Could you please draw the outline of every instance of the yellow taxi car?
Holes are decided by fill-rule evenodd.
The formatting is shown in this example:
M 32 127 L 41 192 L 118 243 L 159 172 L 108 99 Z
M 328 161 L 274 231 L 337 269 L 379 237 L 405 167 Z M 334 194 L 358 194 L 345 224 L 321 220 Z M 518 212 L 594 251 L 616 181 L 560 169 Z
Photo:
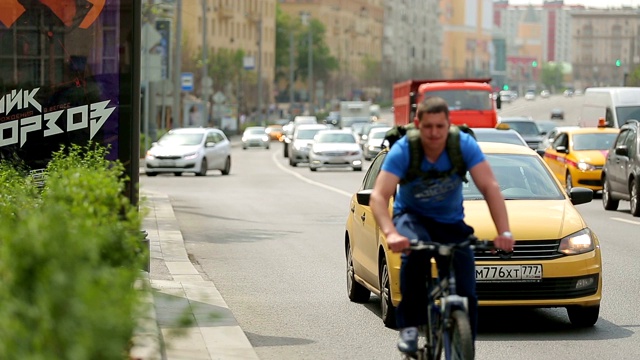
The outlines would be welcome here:
M 570 322 L 576 326 L 592 326 L 598 320 L 602 289 L 602 270 L 600 246 L 597 236 L 587 225 L 574 205 L 590 202 L 594 193 L 589 189 L 576 187 L 567 193 L 542 159 L 533 149 L 519 145 L 486 142 L 479 143 L 500 184 L 509 215 L 511 231 L 516 241 L 512 255 L 476 254 L 477 292 L 480 306 L 566 307 Z M 387 151 L 383 150 L 373 161 L 363 180 L 360 188 L 351 198 L 344 239 L 347 268 L 347 290 L 349 299 L 354 302 L 368 302 L 372 293 L 380 297 L 383 323 L 388 327 L 395 328 L 395 309 L 401 298 L 399 287 L 400 255 L 390 251 L 369 207 L 369 198 Z M 475 235 L 481 239 L 494 239 L 496 232 L 487 204 L 468 175 L 469 183 L 463 183 L 465 221 L 475 229 Z M 433 275 L 437 271 L 434 262 Z M 393 212 L 391 200 L 389 211 Z
M 544 150 L 544 159 L 554 174 L 568 191 L 575 186 L 585 187 L 597 191 L 601 191 L 603 187 L 601 173 L 609 150 L 615 141 L 619 129 L 603 127 L 594 127 L 566 129 L 558 133 L 550 146 Z
M 268 135 L 270 140 L 273 141 L 280 141 L 281 137 L 282 137 L 284 132 L 283 130 L 283 126 L 278 124 L 267 125 L 266 131 L 267 135 Z

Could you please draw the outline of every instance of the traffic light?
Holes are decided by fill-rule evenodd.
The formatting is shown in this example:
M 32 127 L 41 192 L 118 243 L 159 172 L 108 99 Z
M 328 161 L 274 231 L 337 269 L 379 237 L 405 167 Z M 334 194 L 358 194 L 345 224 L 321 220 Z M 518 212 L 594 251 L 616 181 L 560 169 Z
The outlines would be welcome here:
M 620 59 L 616 59 L 615 64 L 616 67 L 620 67 L 621 65 L 621 61 Z
M 503 90 L 509 90 L 509 86 L 506 84 L 503 85 Z
M 538 66 L 538 63 L 535 59 L 533 62 L 532 60 L 531 66 L 535 68 Z

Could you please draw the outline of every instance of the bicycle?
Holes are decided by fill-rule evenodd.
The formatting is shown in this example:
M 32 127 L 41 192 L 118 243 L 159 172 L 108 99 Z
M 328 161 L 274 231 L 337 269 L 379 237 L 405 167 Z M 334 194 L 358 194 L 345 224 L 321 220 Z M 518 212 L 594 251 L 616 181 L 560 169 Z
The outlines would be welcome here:
M 449 273 L 445 278 L 439 279 L 427 278 L 426 286 L 430 289 L 427 315 L 428 319 L 427 324 L 419 328 L 419 348 L 416 354 L 404 354 L 403 359 L 434 360 L 442 359 L 443 351 L 445 360 L 467 360 L 474 359 L 474 347 L 471 327 L 468 314 L 468 298 L 457 295 L 456 288 L 455 273 L 452 260 L 456 250 L 468 247 L 477 252 L 481 252 L 493 250 L 493 242 L 486 240 L 480 240 L 471 234 L 465 241 L 458 244 L 446 244 L 431 242 L 426 242 L 415 239 L 411 240 L 411 245 L 407 250 L 416 251 L 426 250 L 435 252 L 444 257 L 448 264 Z

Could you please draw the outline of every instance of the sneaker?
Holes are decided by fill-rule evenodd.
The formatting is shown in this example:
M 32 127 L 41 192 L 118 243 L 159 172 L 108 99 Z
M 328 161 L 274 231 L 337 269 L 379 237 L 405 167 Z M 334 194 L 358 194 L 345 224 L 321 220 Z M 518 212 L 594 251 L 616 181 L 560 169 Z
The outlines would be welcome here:
M 400 338 L 397 345 L 400 352 L 405 353 L 416 353 L 418 349 L 418 331 L 416 327 L 408 327 L 400 330 Z

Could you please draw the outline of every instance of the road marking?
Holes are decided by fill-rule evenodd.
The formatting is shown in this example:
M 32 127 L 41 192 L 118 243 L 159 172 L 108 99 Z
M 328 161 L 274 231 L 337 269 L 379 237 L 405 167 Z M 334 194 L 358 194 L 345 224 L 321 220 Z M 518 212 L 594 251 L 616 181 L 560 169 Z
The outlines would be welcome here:
M 311 180 L 303 176 L 298 173 L 283 166 L 280 162 L 276 157 L 280 154 L 277 152 L 272 155 L 272 159 L 275 163 L 280 169 L 293 175 L 297 177 L 303 181 L 315 186 L 317 186 L 325 189 L 330 190 L 350 198 L 352 194 L 325 184 Z
M 628 220 L 628 219 L 612 217 L 611 219 L 614 220 L 629 223 L 631 224 L 640 225 L 640 222 L 638 221 Z

